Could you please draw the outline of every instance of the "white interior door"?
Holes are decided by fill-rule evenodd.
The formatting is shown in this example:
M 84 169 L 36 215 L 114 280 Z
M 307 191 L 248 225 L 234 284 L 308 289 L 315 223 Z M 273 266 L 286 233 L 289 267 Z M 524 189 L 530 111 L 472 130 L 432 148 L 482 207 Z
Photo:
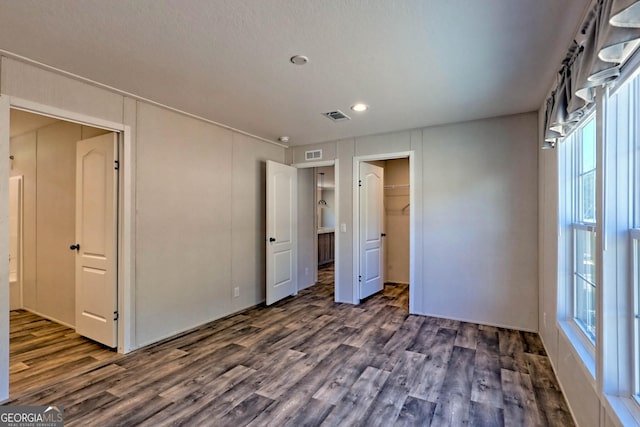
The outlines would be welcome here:
M 384 215 L 383 209 L 384 169 L 361 161 L 359 169 L 359 240 L 360 260 L 359 265 L 360 299 L 365 298 L 383 289 L 383 260 L 382 239 Z
M 76 331 L 80 334 L 111 347 L 117 347 L 117 289 L 116 274 L 117 256 L 116 235 L 117 205 L 116 201 L 117 187 L 117 171 L 114 164 L 117 159 L 117 136 L 114 132 L 78 142 L 76 152 L 76 243 L 70 248 L 77 251 L 76 264 Z
M 272 161 L 267 161 L 266 168 L 267 193 L 266 208 L 266 230 L 267 234 L 266 251 L 266 302 L 268 306 L 287 296 L 292 295 L 297 292 L 297 169 Z

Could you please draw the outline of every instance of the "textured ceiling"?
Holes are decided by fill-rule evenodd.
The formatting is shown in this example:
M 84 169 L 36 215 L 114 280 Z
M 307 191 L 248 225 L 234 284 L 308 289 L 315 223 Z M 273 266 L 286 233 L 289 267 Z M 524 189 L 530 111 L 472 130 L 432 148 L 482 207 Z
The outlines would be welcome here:
M 0 49 L 11 52 L 134 94 L 272 140 L 287 134 L 295 145 L 536 110 L 541 105 L 589 0 L 130 0 L 0 0 Z M 320 114 L 337 108 L 352 116 L 352 121 L 335 123 Z M 305 66 L 293 66 L 288 59 L 295 54 L 307 55 L 311 61 Z M 358 100 L 371 106 L 367 113 L 355 113 L 348 108 Z

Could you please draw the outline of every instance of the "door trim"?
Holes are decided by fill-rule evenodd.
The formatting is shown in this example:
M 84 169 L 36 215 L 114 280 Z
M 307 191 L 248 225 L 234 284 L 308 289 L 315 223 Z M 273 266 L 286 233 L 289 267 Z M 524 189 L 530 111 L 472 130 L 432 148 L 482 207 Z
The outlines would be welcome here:
M 125 354 L 135 349 L 135 295 L 134 291 L 135 265 L 135 216 L 133 208 L 134 204 L 135 176 L 133 172 L 134 154 L 132 143 L 132 130 L 130 126 L 74 112 L 8 95 L 0 95 L 0 124 L 4 123 L 2 119 L 4 116 L 9 125 L 9 113 L 11 108 L 75 123 L 103 129 L 117 133 L 120 156 L 120 176 L 118 188 L 118 212 L 117 219 L 118 229 L 117 282 L 118 310 L 119 314 L 118 327 L 117 352 Z M 0 132 L 0 152 L 9 152 L 10 140 L 9 128 L 8 130 Z M 4 331 L 0 331 L 0 344 L 6 344 L 8 349 L 8 333 L 4 336 Z M 0 202 L 0 212 L 4 209 L 6 203 L 8 208 L 8 194 Z M 8 239 L 8 228 L 1 228 L 0 233 L 0 238 L 7 234 Z M 0 307 L 0 316 L 8 315 L 2 303 Z M 0 288 L 4 280 L 8 280 L 8 277 L 0 277 Z M 8 172 L 8 153 L 4 164 Z M 3 299 L 0 294 L 0 303 Z
M 334 233 L 334 301 L 338 302 L 337 297 L 339 294 L 338 290 L 339 288 L 341 268 L 340 245 L 341 233 L 340 226 L 341 222 L 340 201 L 339 159 L 292 164 L 290 165 L 299 169 L 332 166 L 334 167 L 335 193 L 334 192 L 335 202 L 335 213 L 336 229 Z M 315 258 L 314 258 L 317 263 L 317 234 L 316 230 L 313 230 L 314 236 Z
M 360 251 L 358 235 L 360 225 L 358 195 L 359 191 L 358 186 L 360 163 L 368 161 L 376 161 L 409 158 L 409 165 L 410 205 L 409 209 L 410 215 L 410 232 L 409 243 L 410 249 L 409 270 L 410 283 L 409 290 L 409 313 L 415 313 L 415 290 L 416 286 L 415 275 L 415 258 L 416 254 L 415 247 L 416 238 L 415 234 L 416 228 L 415 201 L 415 162 L 416 160 L 415 151 L 412 150 L 408 151 L 384 153 L 371 155 L 353 156 L 353 228 L 352 232 L 353 246 L 353 275 L 352 279 L 354 304 L 360 304 L 360 290 L 358 278 L 359 274 L 359 267 Z

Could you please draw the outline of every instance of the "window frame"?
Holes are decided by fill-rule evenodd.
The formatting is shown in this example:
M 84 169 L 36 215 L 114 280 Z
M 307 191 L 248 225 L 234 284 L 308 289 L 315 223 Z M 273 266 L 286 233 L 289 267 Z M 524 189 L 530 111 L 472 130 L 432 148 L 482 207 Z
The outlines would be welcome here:
M 595 156 L 593 168 L 588 170 L 583 170 L 584 141 L 583 132 L 586 127 L 592 124 L 597 127 L 597 118 L 596 109 L 594 108 L 586 114 L 570 134 L 566 135 L 563 140 L 563 145 L 570 145 L 563 153 L 571 158 L 563 163 L 570 170 L 564 170 L 564 191 L 560 191 L 571 201 L 565 212 L 567 231 L 569 235 L 563 243 L 568 249 L 568 255 L 563 274 L 567 274 L 566 289 L 566 300 L 565 315 L 559 317 L 575 333 L 569 334 L 577 338 L 580 344 L 589 355 L 591 359 L 588 364 L 592 365 L 595 358 L 597 330 L 598 284 L 597 242 L 594 249 L 593 258 L 595 264 L 595 273 L 592 281 L 579 274 L 577 266 L 576 239 L 578 229 L 595 233 L 594 239 L 597 239 L 598 228 L 597 217 L 598 213 L 597 192 L 598 167 L 597 156 L 597 129 L 595 129 L 594 144 Z M 583 323 L 577 316 L 577 288 L 579 284 L 579 278 L 594 286 L 596 297 L 594 309 L 595 330 L 592 335 Z M 590 174 L 594 174 L 594 217 L 593 221 L 583 218 L 584 208 L 583 204 L 584 196 L 583 177 Z
M 634 372 L 633 397 L 640 406 L 640 260 L 640 228 L 635 228 L 630 230 L 629 234 L 631 246 L 630 250 L 631 258 L 630 264 L 631 274 L 631 282 L 633 293 L 633 303 L 634 307 L 632 313 L 633 329 L 633 366 Z

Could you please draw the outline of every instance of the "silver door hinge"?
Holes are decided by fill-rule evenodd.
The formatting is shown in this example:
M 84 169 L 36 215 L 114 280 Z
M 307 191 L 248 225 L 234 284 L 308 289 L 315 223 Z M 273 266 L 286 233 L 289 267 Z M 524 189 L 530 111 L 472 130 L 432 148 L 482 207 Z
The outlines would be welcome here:
M 119 160 L 114 160 L 114 168 L 115 170 L 119 170 Z
M 362 277 L 363 276 L 359 275 L 358 280 L 360 282 L 362 282 Z
M 362 180 L 360 180 L 358 181 L 359 187 L 362 187 Z
M 116 321 L 119 319 L 119 315 L 118 311 L 116 311 L 112 314 L 114 314 L 114 316 L 113 320 Z

